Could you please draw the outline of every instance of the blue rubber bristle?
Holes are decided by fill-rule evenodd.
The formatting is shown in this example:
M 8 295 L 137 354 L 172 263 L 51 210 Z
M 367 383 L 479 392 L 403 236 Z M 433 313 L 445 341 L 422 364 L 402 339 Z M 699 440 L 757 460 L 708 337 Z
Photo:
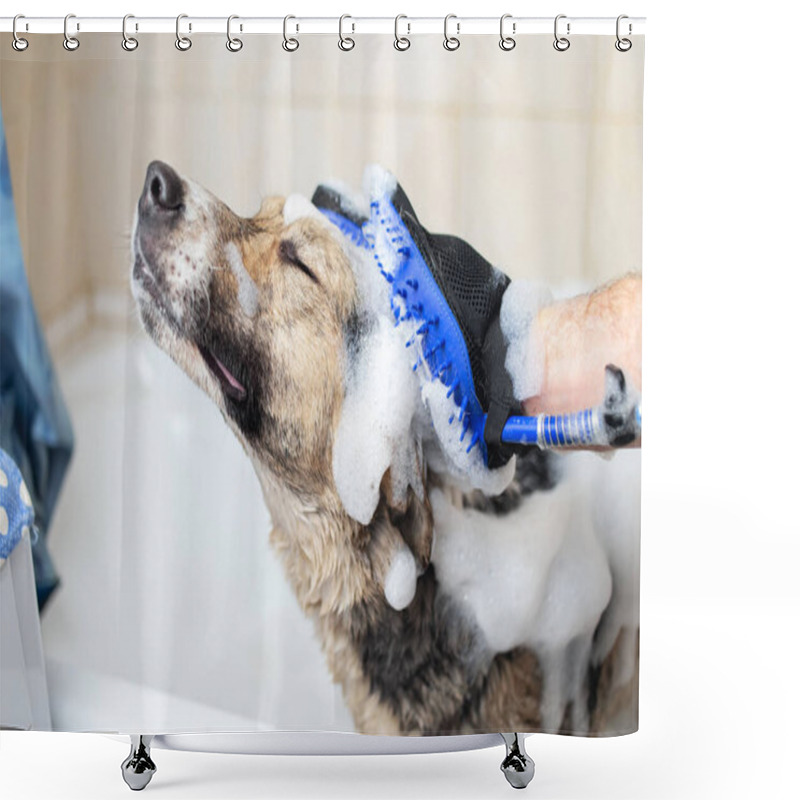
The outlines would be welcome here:
M 427 350 L 425 351 L 423 355 L 426 361 L 430 361 L 430 359 L 437 350 L 445 348 L 446 344 L 444 339 L 442 339 Z
M 460 328 L 419 249 L 409 234 L 389 195 L 369 200 L 370 218 L 361 225 L 333 211 L 322 210 L 348 237 L 373 255 L 374 261 L 388 286 L 388 295 L 395 328 L 406 322 L 415 325 L 406 335 L 406 348 L 416 347 L 412 369 L 417 375 L 424 361 L 428 369 L 419 380 L 420 391 L 431 379 L 441 384 L 448 400 L 453 404 L 452 413 L 442 416 L 451 426 L 457 421 L 460 426 L 459 441 L 469 443 L 464 449 L 469 455 L 478 446 L 486 464 L 487 452 L 483 437 L 485 415 L 477 398 L 469 357 Z
M 467 454 L 478 444 L 481 439 L 481 431 L 476 431 L 473 435 L 472 439 L 469 445 L 466 450 Z
M 447 362 L 440 366 L 434 376 L 439 379 L 444 383 L 445 383 L 443 376 L 446 371 L 452 368 L 452 362 Z

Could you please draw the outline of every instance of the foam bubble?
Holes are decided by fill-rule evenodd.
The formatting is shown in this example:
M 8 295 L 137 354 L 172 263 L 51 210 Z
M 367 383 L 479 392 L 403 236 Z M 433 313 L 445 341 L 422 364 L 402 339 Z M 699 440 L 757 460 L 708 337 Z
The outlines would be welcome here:
M 347 514 L 363 524 L 369 523 L 378 504 L 380 484 L 387 469 L 392 469 L 393 495 L 400 498 L 408 485 L 415 486 L 418 494 L 422 493 L 420 480 L 413 475 L 417 459 L 414 439 L 410 432 L 418 403 L 418 390 L 405 374 L 408 369 L 403 344 L 398 342 L 389 319 L 377 315 L 367 319 L 357 351 L 346 354 L 345 395 L 333 447 L 333 467 L 334 481 Z
M 384 587 L 384 592 L 387 602 L 396 610 L 403 610 L 411 603 L 415 596 L 417 577 L 417 567 L 413 555 L 406 545 L 402 544 L 394 554 L 385 578 Z
M 505 366 L 511 377 L 515 396 L 519 401 L 535 396 L 541 392 L 544 366 L 542 356 L 542 351 L 535 322 L 538 310 L 552 301 L 552 294 L 549 289 L 526 280 L 514 280 L 507 288 L 502 300 L 500 315 L 501 328 L 508 344 Z
M 501 653 L 518 646 L 528 646 L 536 653 L 543 671 L 543 725 L 546 730 L 558 730 L 567 703 L 580 700 L 589 666 L 603 661 L 622 630 L 630 632 L 638 628 L 639 544 L 638 494 L 640 461 L 638 452 L 623 451 L 611 465 L 594 458 L 590 452 L 563 456 L 563 477 L 554 489 L 529 495 L 515 512 L 498 517 L 454 505 L 442 491 L 434 488 L 430 495 L 436 529 L 431 557 L 441 589 L 459 605 L 463 613 L 475 623 L 491 653 Z M 632 674 L 635 652 L 630 635 L 623 653 L 621 674 Z M 572 719 L 578 727 L 589 722 Z
M 238 301 L 246 316 L 251 317 L 255 316 L 259 303 L 257 286 L 243 264 L 240 252 L 233 242 L 228 242 L 225 246 L 224 251 L 229 264 L 237 280 L 238 286 Z

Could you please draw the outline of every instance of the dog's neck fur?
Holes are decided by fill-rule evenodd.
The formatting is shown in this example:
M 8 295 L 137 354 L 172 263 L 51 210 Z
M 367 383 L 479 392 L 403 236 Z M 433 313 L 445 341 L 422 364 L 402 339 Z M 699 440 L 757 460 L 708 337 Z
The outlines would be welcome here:
M 389 525 L 372 524 L 366 527 L 347 516 L 335 491 L 329 490 L 309 503 L 285 487 L 258 461 L 253 461 L 273 523 L 270 541 L 281 559 L 287 576 L 304 611 L 322 617 L 329 614 L 342 614 L 361 602 L 377 599 L 392 558 L 398 547 L 404 546 L 399 533 Z

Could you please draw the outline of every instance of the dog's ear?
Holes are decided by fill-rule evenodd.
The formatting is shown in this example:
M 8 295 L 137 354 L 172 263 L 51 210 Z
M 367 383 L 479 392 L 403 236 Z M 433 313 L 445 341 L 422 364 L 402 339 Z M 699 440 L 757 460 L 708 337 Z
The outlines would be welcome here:
M 425 489 L 422 498 L 410 486 L 406 487 L 405 494 L 398 498 L 392 488 L 390 470 L 386 471 L 381 484 L 381 502 L 385 505 L 389 522 L 400 534 L 402 538 L 411 551 L 420 569 L 424 571 L 429 566 L 433 537 L 433 518 L 432 509 Z

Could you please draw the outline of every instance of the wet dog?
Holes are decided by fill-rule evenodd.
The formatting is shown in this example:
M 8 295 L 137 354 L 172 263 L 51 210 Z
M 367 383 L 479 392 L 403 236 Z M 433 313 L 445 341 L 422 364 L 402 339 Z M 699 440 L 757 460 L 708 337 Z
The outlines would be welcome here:
M 146 332 L 215 403 L 255 467 L 274 526 L 269 536 L 302 609 L 313 619 L 334 680 L 340 683 L 359 732 L 421 734 L 546 730 L 602 734 L 636 729 L 638 656 L 638 460 L 622 464 L 633 501 L 620 502 L 613 476 L 621 471 L 589 454 L 554 456 L 536 449 L 517 459 L 515 478 L 500 496 L 463 491 L 421 462 L 417 466 L 421 491 L 394 492 L 388 471 L 381 483 L 379 505 L 366 525 L 346 513 L 334 482 L 332 454 L 346 389 L 344 377 L 349 353 L 358 348 L 359 291 L 344 237 L 303 197 L 268 198 L 254 217 L 241 218 L 215 197 L 162 162 L 151 163 L 137 208 L 132 245 L 132 290 Z M 389 603 L 384 586 L 398 552 L 410 552 L 418 576 L 407 604 Z M 520 619 L 535 633 L 519 638 Z M 566 620 L 578 613 L 580 624 Z

